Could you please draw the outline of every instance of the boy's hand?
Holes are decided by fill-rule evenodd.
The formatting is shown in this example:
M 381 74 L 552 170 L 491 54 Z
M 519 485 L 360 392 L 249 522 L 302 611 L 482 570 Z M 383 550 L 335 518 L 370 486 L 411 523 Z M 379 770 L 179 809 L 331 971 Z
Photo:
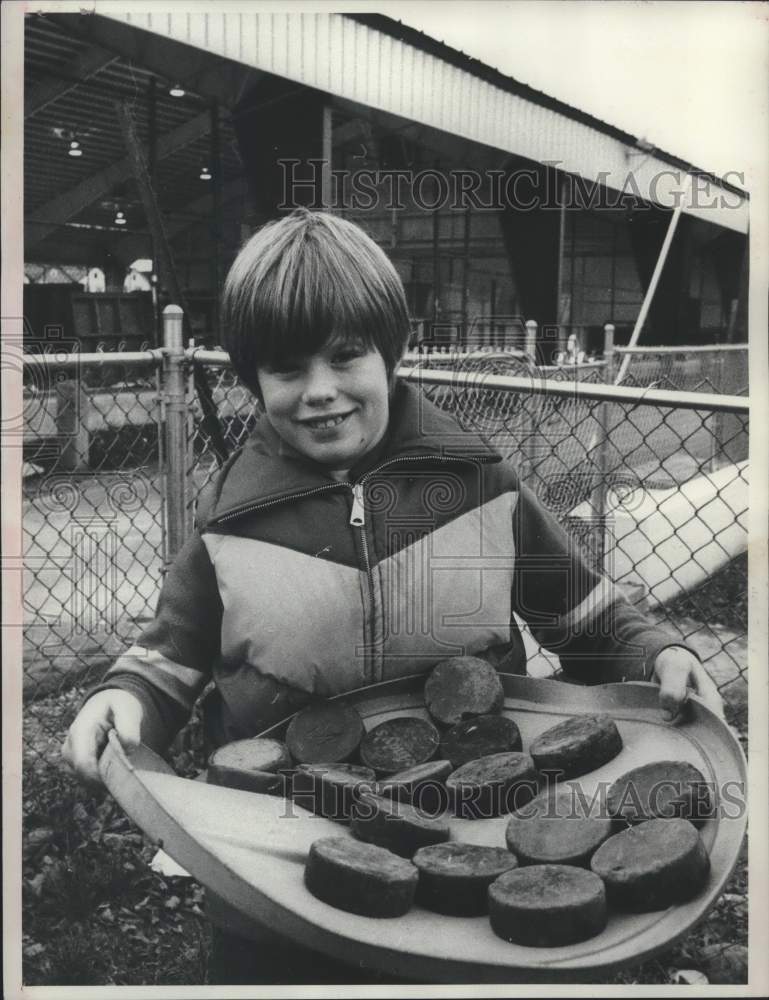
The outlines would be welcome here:
M 652 677 L 660 686 L 659 698 L 661 707 L 667 711 L 671 720 L 677 715 L 686 700 L 689 688 L 693 690 L 718 717 L 724 718 L 723 701 L 714 683 L 697 657 L 687 649 L 679 646 L 671 646 L 662 650 L 656 658 Z
M 128 750 L 139 744 L 141 727 L 144 712 L 141 702 L 133 693 L 119 689 L 109 689 L 98 692 L 87 701 L 72 723 L 61 752 L 65 760 L 85 784 L 101 788 L 102 783 L 98 768 L 98 759 L 106 744 L 109 730 L 114 728 L 123 746 Z

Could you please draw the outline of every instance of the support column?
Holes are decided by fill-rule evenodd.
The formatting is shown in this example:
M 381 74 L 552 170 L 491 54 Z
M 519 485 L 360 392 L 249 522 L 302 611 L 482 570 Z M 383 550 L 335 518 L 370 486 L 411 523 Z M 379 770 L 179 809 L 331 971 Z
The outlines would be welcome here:
M 215 98 L 211 104 L 211 133 L 210 137 L 212 185 L 212 253 L 211 257 L 212 271 L 212 288 L 214 304 L 213 315 L 215 328 L 214 333 L 215 343 L 221 343 L 220 328 L 220 293 L 222 281 L 221 270 L 222 214 L 222 203 L 221 192 L 222 188 L 219 107 Z
M 186 430 L 187 412 L 184 367 L 185 363 L 183 341 L 183 310 L 177 305 L 167 305 L 163 311 L 163 342 L 165 350 L 163 369 L 163 423 L 165 430 L 166 478 L 166 512 L 167 536 L 165 550 L 166 567 L 171 563 L 183 545 L 186 538 L 187 510 L 187 435 Z
M 612 404 L 606 401 L 599 403 L 597 416 L 599 425 L 598 453 L 596 462 L 597 470 L 597 481 L 591 497 L 591 503 L 596 526 L 595 537 L 597 541 L 597 549 L 595 553 L 597 566 L 603 568 L 607 549 L 606 545 L 608 480 L 611 471 L 610 462 L 610 425 Z M 605 363 L 604 381 L 610 384 L 613 370 L 613 359 L 615 326 L 608 322 L 604 327 L 604 346 L 603 350 Z
M 462 341 L 465 348 L 470 350 L 474 346 L 468 343 L 469 326 L 468 317 L 470 268 L 470 241 L 471 219 L 470 208 L 465 209 L 464 222 L 463 245 L 462 290 Z
M 331 105 L 327 104 L 323 106 L 322 117 L 322 200 L 323 208 L 328 211 L 332 209 L 332 168 L 333 146 L 333 113 Z
M 564 292 L 565 251 L 566 229 L 566 179 L 562 175 L 559 188 L 559 223 L 558 246 L 557 279 L 557 314 L 555 318 L 558 329 L 558 336 L 555 354 L 561 349 L 561 344 L 566 342 L 568 335 L 566 327 L 570 320 L 571 304 L 571 295 Z M 545 364 L 551 359 L 546 358 Z

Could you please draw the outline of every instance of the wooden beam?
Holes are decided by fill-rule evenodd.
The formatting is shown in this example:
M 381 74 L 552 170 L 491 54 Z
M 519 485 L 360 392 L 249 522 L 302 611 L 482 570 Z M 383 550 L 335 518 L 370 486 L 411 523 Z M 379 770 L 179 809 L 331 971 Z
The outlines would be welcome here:
M 118 184 L 133 175 L 132 159 L 127 156 L 100 171 L 69 190 L 54 198 L 31 214 L 25 222 L 25 251 L 27 255 L 34 246 Z M 210 130 L 210 115 L 205 111 L 160 138 L 157 143 L 157 156 L 159 160 L 194 141 Z
M 77 58 L 72 66 L 68 68 L 67 76 L 49 80 L 44 80 L 35 85 L 25 100 L 24 109 L 24 119 L 29 119 L 60 97 L 74 89 L 81 83 L 118 59 L 115 54 L 97 46 L 93 46 Z

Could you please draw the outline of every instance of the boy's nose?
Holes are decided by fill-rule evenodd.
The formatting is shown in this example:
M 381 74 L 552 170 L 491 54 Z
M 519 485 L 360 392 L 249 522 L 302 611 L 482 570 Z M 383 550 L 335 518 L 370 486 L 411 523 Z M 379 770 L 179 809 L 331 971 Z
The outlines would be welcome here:
M 318 405 L 326 403 L 334 399 L 337 394 L 336 382 L 334 372 L 326 366 L 313 366 L 308 372 L 301 400 L 308 405 Z

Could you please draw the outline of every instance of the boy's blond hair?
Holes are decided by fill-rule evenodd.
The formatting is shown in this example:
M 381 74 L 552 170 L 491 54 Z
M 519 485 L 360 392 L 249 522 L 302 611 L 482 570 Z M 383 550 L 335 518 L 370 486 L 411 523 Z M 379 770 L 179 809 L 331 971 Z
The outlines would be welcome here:
M 228 274 L 223 291 L 223 339 L 235 369 L 242 381 L 259 396 L 257 369 L 264 366 L 279 366 L 289 359 L 315 353 L 333 339 L 356 339 L 381 353 L 391 380 L 409 337 L 410 323 L 403 286 L 396 270 L 384 252 L 358 225 L 335 215 L 299 209 L 288 216 L 269 223 L 256 232 L 241 249 Z

